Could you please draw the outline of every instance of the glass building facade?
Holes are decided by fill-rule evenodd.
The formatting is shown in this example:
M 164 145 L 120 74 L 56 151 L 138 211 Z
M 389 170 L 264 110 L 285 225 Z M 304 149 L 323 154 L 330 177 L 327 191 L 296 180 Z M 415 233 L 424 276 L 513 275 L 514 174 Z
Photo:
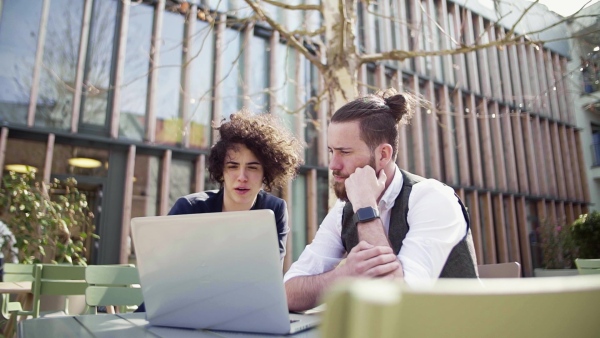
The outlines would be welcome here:
M 285 264 L 286 269 L 310 241 L 328 209 L 328 179 L 326 141 L 327 107 L 306 102 L 322 90 L 321 76 L 311 63 L 262 22 L 243 21 L 253 13 L 243 1 L 15 0 L 0 0 L 0 118 L 2 123 L 0 165 L 23 164 L 36 167 L 44 180 L 74 176 L 93 202 L 99 239 L 96 243 L 91 262 L 103 264 L 128 262 L 135 254 L 129 235 L 129 219 L 139 216 L 164 215 L 179 196 L 214 187 L 205 170 L 205 159 L 214 138 L 210 125 L 245 107 L 257 113 L 279 114 L 294 133 L 305 142 L 305 162 L 297 179 L 275 193 L 288 201 L 292 229 Z M 402 129 L 398 165 L 417 174 L 438 179 L 453 187 L 469 207 L 479 263 L 520 261 L 527 276 L 538 263 L 535 228 L 543 219 L 573 219 L 587 209 L 589 198 L 582 164 L 579 131 L 574 125 L 573 105 L 561 75 L 567 72 L 567 55 L 556 50 L 526 44 L 484 49 L 464 54 L 420 57 L 362 65 L 359 71 L 359 90 L 363 95 L 377 88 L 393 87 L 419 94 L 434 104 L 418 109 L 411 124 Z M 452 48 L 456 42 L 497 41 L 511 28 L 491 24 L 490 18 L 458 2 L 448 0 L 381 0 L 358 4 L 357 41 L 360 53 L 369 54 L 395 49 L 429 51 Z M 294 11 L 263 3 L 264 10 L 288 29 L 317 29 L 322 20 L 316 11 Z M 95 168 L 81 168 L 67 164 L 71 157 L 96 158 L 102 165 Z M 316 4 L 320 1 L 297 1 L 289 4 Z

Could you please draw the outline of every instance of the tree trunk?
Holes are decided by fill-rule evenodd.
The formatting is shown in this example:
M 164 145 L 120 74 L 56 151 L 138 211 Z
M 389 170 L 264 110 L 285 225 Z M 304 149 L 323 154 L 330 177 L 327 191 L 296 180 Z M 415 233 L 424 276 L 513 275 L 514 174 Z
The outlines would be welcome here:
M 357 82 L 359 59 L 355 44 L 356 38 L 356 0 L 323 0 L 323 19 L 326 30 L 326 44 L 322 51 L 326 61 L 325 71 L 323 75 L 324 87 L 328 89 L 327 97 L 329 112 L 329 116 L 346 103 L 356 98 L 358 93 Z M 334 191 L 330 188 L 329 195 L 329 208 L 333 206 L 336 200 Z M 332 178 L 330 173 L 329 182 Z

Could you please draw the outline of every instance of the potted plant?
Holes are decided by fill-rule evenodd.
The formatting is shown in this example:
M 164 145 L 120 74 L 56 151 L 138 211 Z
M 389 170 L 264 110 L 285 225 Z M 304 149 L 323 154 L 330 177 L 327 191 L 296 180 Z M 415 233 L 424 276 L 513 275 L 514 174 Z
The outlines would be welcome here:
M 571 225 L 571 235 L 573 240 L 579 249 L 578 256 L 577 258 L 594 259 L 600 258 L 600 213 L 595 211 L 588 214 L 580 215 L 576 221 Z
M 76 187 L 77 183 L 72 177 L 62 182 L 55 180 L 49 184 L 37 180 L 34 171 L 23 174 L 9 172 L 3 179 L 0 191 L 0 220 L 6 224 L 12 235 L 3 235 L 3 252 L 9 256 L 13 252 L 17 252 L 18 262 L 27 264 L 38 263 L 56 263 L 85 265 L 87 261 L 86 241 L 94 236 L 94 230 L 93 213 L 89 210 L 85 194 L 80 193 Z M 5 257 L 7 261 L 12 261 L 9 257 Z M 15 249 L 7 250 L 12 245 Z
M 546 220 L 542 222 L 537 229 L 540 241 L 540 246 L 542 254 L 542 264 L 543 268 L 536 268 L 534 271 L 534 276 L 539 277 L 578 275 L 574 263 L 574 259 L 578 257 L 577 251 L 577 247 L 571 235 L 571 226 L 564 221 L 554 222 Z

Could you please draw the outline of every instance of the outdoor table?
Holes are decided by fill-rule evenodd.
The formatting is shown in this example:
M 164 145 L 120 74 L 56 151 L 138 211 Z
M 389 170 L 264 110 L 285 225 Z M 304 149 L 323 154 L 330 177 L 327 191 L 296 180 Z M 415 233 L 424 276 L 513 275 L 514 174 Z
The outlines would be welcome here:
M 13 294 L 26 294 L 31 292 L 32 282 L 0 282 L 0 293 L 2 294 L 6 293 Z
M 22 338 L 51 337 L 103 337 L 118 338 L 157 337 L 206 338 L 249 337 L 280 337 L 315 338 L 319 336 L 318 328 L 315 328 L 292 335 L 283 336 L 216 331 L 182 329 L 150 326 L 145 317 L 145 313 L 129 313 L 125 314 L 105 314 L 70 316 L 31 319 L 20 322 L 18 329 L 18 337 Z

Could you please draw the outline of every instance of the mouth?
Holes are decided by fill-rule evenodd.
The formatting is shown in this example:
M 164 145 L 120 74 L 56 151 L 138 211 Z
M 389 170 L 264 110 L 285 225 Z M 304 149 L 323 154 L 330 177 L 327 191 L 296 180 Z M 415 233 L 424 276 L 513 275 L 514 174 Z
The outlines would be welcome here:
M 239 188 L 234 188 L 235 191 L 239 194 L 245 194 L 250 191 L 250 189 L 241 187 L 237 187 Z
M 338 182 L 343 182 L 347 177 L 345 176 L 333 175 L 335 181 Z

